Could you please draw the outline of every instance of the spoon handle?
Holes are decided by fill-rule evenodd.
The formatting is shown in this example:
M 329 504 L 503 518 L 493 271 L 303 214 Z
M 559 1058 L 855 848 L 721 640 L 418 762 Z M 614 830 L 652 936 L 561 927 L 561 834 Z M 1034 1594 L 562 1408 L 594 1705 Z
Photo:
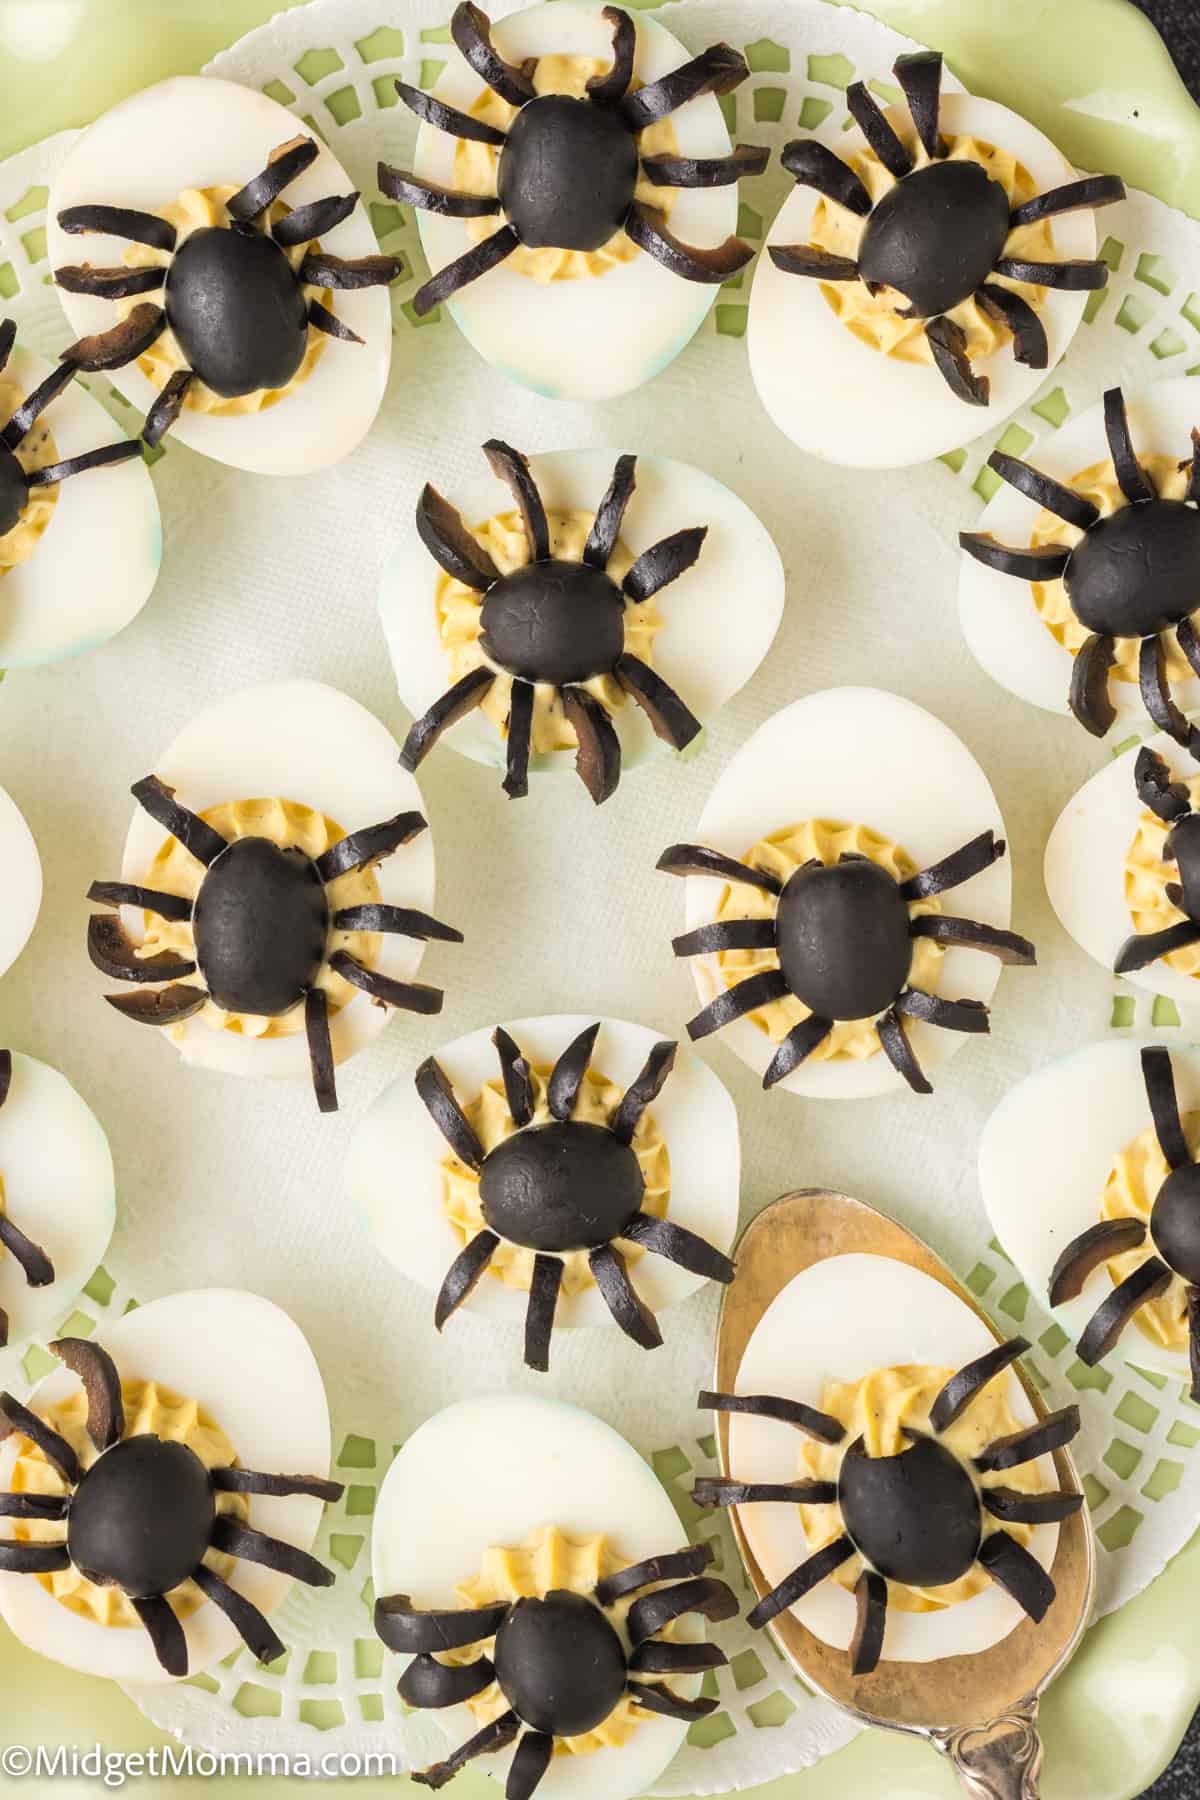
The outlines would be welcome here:
M 1038 1800 L 1038 1785 L 1043 1749 L 1036 1725 L 1038 1702 L 1036 1695 L 982 1726 L 931 1733 L 932 1741 L 949 1757 L 967 1794 L 975 1800 Z

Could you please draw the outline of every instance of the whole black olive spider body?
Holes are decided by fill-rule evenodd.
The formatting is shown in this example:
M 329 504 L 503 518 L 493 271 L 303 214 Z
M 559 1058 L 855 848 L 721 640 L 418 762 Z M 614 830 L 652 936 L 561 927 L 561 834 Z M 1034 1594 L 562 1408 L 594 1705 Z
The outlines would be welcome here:
M 742 145 L 723 158 L 640 157 L 639 133 L 699 95 L 732 93 L 750 74 L 745 60 L 727 45 L 717 44 L 669 74 L 631 93 L 637 29 L 630 14 L 612 5 L 602 11 L 614 34 L 611 70 L 590 80 L 586 98 L 535 92 L 532 64 L 509 65 L 491 43 L 491 22 L 478 6 L 462 0 L 451 19 L 451 37 L 473 71 L 517 112 L 506 133 L 397 79 L 396 93 L 418 118 L 459 138 L 484 142 L 498 149 L 496 198 L 451 191 L 381 161 L 377 174 L 381 193 L 448 218 L 503 216 L 500 228 L 431 277 L 413 297 L 414 311 L 421 316 L 504 261 L 520 246 L 586 251 L 600 249 L 619 229 L 672 273 L 694 282 L 718 285 L 749 262 L 754 250 L 733 235 L 714 248 L 689 247 L 668 230 L 662 212 L 634 200 L 639 171 L 658 187 L 701 188 L 731 185 L 766 168 L 770 150 Z
M 438 1330 L 470 1295 L 503 1240 L 535 1252 L 525 1329 L 525 1363 L 533 1369 L 546 1370 L 566 1252 L 586 1252 L 590 1270 L 617 1324 L 636 1343 L 650 1350 L 663 1342 L 655 1317 L 633 1287 L 618 1239 L 661 1256 L 705 1278 L 729 1283 L 735 1271 L 729 1258 L 687 1228 L 641 1211 L 645 1183 L 632 1141 L 642 1115 L 663 1087 L 674 1065 L 675 1043 L 660 1041 L 603 1126 L 572 1117 L 600 1027 L 598 1023 L 579 1034 L 558 1057 L 546 1086 L 550 1120 L 534 1124 L 535 1098 L 530 1065 L 509 1033 L 499 1026 L 493 1036 L 515 1132 L 486 1153 L 439 1063 L 431 1056 L 418 1069 L 415 1082 L 419 1096 L 457 1159 L 477 1174 L 484 1227 L 470 1239 L 447 1273 L 434 1310 Z
M 23 467 L 16 452 L 42 414 L 73 379 L 77 369 L 66 362 L 55 369 L 22 400 L 7 422 L 0 426 L 0 537 L 17 527 L 33 493 L 91 469 L 123 462 L 142 454 L 138 439 L 121 440 L 30 471 Z M 6 368 L 16 340 L 15 320 L 0 320 L 0 374 Z
M 947 314 L 969 298 L 1012 333 L 1014 359 L 1036 370 L 1048 366 L 1047 332 L 1033 307 L 1005 281 L 1074 291 L 1102 288 L 1109 272 L 1102 260 L 1032 261 L 1004 253 L 1012 230 L 1059 214 L 1111 203 L 1125 197 L 1123 182 L 1106 174 L 1070 182 L 1011 208 L 1005 189 L 977 163 L 945 158 L 939 126 L 942 54 L 925 50 L 899 57 L 894 66 L 916 134 L 929 160 L 919 166 L 862 80 L 846 89 L 847 106 L 872 151 L 895 181 L 877 203 L 849 164 L 816 139 L 794 140 L 784 148 L 782 163 L 797 181 L 865 220 L 857 258 L 836 255 L 813 244 L 769 245 L 770 258 L 782 272 L 832 282 L 862 281 L 871 292 L 893 289 L 909 303 L 896 316 L 921 320 L 934 363 L 957 398 L 969 404 L 987 405 L 990 382 L 971 368 L 963 329 Z
M 1200 605 L 1200 452 L 1194 442 L 1187 491 L 1183 500 L 1160 499 L 1133 449 L 1122 390 L 1114 387 L 1103 395 L 1105 432 L 1124 504 L 1106 518 L 1089 498 L 1011 455 L 994 450 L 988 465 L 1015 489 L 1084 534 L 1073 546 L 1052 543 L 1013 549 L 998 542 L 990 533 L 961 532 L 959 545 L 984 566 L 1035 584 L 1060 578 L 1073 615 L 1089 635 L 1074 658 L 1068 702 L 1075 717 L 1094 736 L 1104 736 L 1117 716 L 1109 694 L 1109 677 L 1119 641 L 1140 640 L 1138 671 L 1142 703 L 1155 725 L 1193 753 L 1200 749 L 1200 736 L 1173 700 L 1167 678 L 1163 634 L 1174 630 L 1180 650 L 1195 673 L 1200 676 L 1200 640 L 1192 616 Z
M 876 1669 L 882 1653 L 890 1581 L 913 1587 L 941 1587 L 961 1579 L 977 1562 L 1035 1622 L 1043 1618 L 1055 1596 L 1054 1581 L 1024 1546 L 1003 1529 L 1003 1522 L 1057 1523 L 1079 1511 L 1084 1497 L 1079 1492 L 1030 1492 L 1002 1485 L 980 1485 L 978 1476 L 1024 1465 L 1068 1445 L 1080 1428 L 1079 1407 L 1071 1405 L 986 1446 L 969 1466 L 941 1438 L 985 1387 L 1029 1349 L 1028 1341 L 1016 1337 L 992 1349 L 954 1374 L 932 1402 L 928 1432 L 904 1429 L 909 1442 L 898 1454 L 874 1456 L 860 1436 L 845 1446 L 836 1480 L 805 1479 L 786 1484 L 741 1482 L 735 1479 L 700 1478 L 693 1489 L 693 1500 L 703 1508 L 754 1504 L 837 1505 L 843 1533 L 807 1558 L 754 1606 L 747 1620 L 757 1630 L 794 1605 L 857 1553 L 865 1565 L 855 1585 L 857 1622 L 849 1653 L 851 1674 L 862 1677 Z M 784 1397 L 701 1392 L 698 1406 L 717 1412 L 759 1415 L 789 1426 L 825 1446 L 844 1444 L 847 1434 L 837 1417 Z M 984 1512 L 1001 1522 L 1001 1527 L 984 1534 Z
M 227 201 L 231 224 L 205 227 L 190 233 L 178 247 L 175 226 L 157 214 L 98 204 L 69 207 L 58 215 L 59 228 L 70 234 L 106 233 L 170 254 L 166 267 L 100 268 L 87 264 L 57 268 L 54 280 L 67 291 L 115 300 L 163 289 L 163 304 L 139 300 L 124 319 L 107 331 L 81 339 L 62 353 L 65 365 L 88 370 L 117 370 L 142 356 L 169 325 L 188 364 L 171 375 L 148 414 L 142 437 L 156 445 L 177 419 L 195 379 L 225 398 L 286 387 L 304 360 L 310 326 L 330 336 L 357 344 L 363 341 L 319 301 L 305 299 L 305 284 L 342 291 L 387 284 L 399 274 L 399 260 L 382 254 L 347 260 L 319 249 L 315 240 L 352 214 L 360 195 L 330 196 L 299 206 L 264 230 L 262 217 L 290 184 L 316 160 L 317 142 L 301 135 L 272 151 L 265 168 Z M 294 269 L 286 251 L 308 245 L 299 269 Z
M 1051 1274 L 1049 1303 L 1056 1307 L 1079 1296 L 1092 1273 L 1111 1258 L 1147 1247 L 1147 1257 L 1119 1283 L 1093 1313 L 1076 1346 L 1079 1360 L 1092 1367 L 1110 1352 L 1141 1307 L 1162 1295 L 1176 1276 L 1186 1284 L 1191 1368 L 1191 1398 L 1200 1401 L 1200 1166 L 1193 1159 L 1183 1128 L 1169 1051 L 1161 1046 L 1141 1049 L 1141 1067 L 1157 1141 L 1169 1171 L 1153 1201 L 1149 1225 L 1134 1217 L 1104 1220 L 1078 1234 L 1062 1251 Z
M 28 1286 L 35 1288 L 50 1285 L 56 1277 L 52 1262 L 43 1249 L 26 1235 L 10 1215 L 6 1205 L 0 1212 L 0 1249 L 7 1251 L 20 1267 Z M 12 1077 L 12 1052 L 8 1049 L 0 1049 L 0 1108 L 8 1101 Z M 7 1312 L 0 1307 L 0 1348 L 5 1348 L 9 1339 L 9 1322 Z
M 118 919 L 95 913 L 88 922 L 88 951 L 94 965 L 111 978 L 140 984 L 135 994 L 106 996 L 111 1006 L 135 1021 L 166 1027 L 191 1017 L 210 1000 L 224 1010 L 275 1018 L 303 1001 L 314 1088 L 322 1112 L 337 1111 L 336 1079 L 325 991 L 315 983 L 326 961 L 330 931 L 362 931 L 462 942 L 462 933 L 417 910 L 368 903 L 332 911 L 327 901 L 326 884 L 388 857 L 427 828 L 421 813 L 404 813 L 339 839 L 314 860 L 297 847 L 283 848 L 264 837 L 251 835 L 231 841 L 175 800 L 173 790 L 151 775 L 131 789 L 140 806 L 206 868 L 195 900 L 122 882 L 93 882 L 87 898 L 107 907 L 134 906 L 167 920 L 191 922 L 195 958 L 165 952 L 141 959 Z M 368 967 L 342 948 L 327 958 L 330 968 L 378 1004 L 430 1015 L 441 1011 L 443 991 L 422 984 L 400 982 Z M 198 972 L 203 986 L 186 981 Z
M 925 936 L 948 948 L 955 945 L 986 951 L 1005 963 L 1030 966 L 1037 960 L 1033 945 L 1016 933 L 938 913 L 909 918 L 908 904 L 951 890 L 992 865 L 1006 850 L 990 829 L 941 861 L 901 882 L 865 856 L 846 852 L 832 865 L 814 859 L 797 868 L 785 884 L 772 874 L 702 846 L 676 843 L 663 853 L 656 867 L 677 877 L 706 876 L 757 888 L 776 899 L 775 918 L 722 920 L 703 925 L 672 940 L 676 956 L 685 957 L 739 949 L 774 949 L 780 967 L 754 974 L 720 993 L 687 1024 L 692 1039 L 704 1037 L 757 1009 L 791 995 L 809 1009 L 809 1015 L 792 1028 L 777 1049 L 762 1079 L 768 1089 L 787 1077 L 828 1038 L 836 1022 L 872 1019 L 885 1055 L 916 1093 L 932 1092 L 901 1024 L 904 1016 L 965 1033 L 988 1032 L 988 1008 L 976 999 L 948 1000 L 908 985 L 915 940 Z
M 305 1550 L 256 1530 L 217 1508 L 217 1497 L 225 1493 L 337 1500 L 343 1485 L 320 1477 L 265 1474 L 235 1466 L 209 1469 L 188 1445 L 147 1432 L 126 1437 L 120 1374 L 108 1353 L 94 1340 L 64 1338 L 49 1347 L 83 1382 L 87 1400 L 87 1431 L 97 1455 L 85 1470 L 70 1442 L 10 1394 L 0 1393 L 0 1439 L 16 1433 L 29 1439 L 67 1484 L 67 1494 L 0 1493 L 0 1518 L 63 1523 L 64 1537 L 53 1544 L 0 1537 L 0 1571 L 41 1576 L 73 1568 L 87 1581 L 124 1592 L 149 1635 L 158 1662 L 170 1676 L 188 1675 L 188 1647 L 184 1630 L 167 1596 L 188 1579 L 226 1615 L 257 1660 L 273 1663 L 286 1649 L 262 1612 L 203 1561 L 209 1549 L 262 1565 L 311 1586 L 331 1586 L 334 1576 Z
M 576 1737 L 599 1728 L 625 1696 L 651 1713 L 690 1724 L 711 1714 L 719 1703 L 715 1698 L 681 1699 L 669 1684 L 671 1677 L 710 1671 L 728 1662 L 720 1647 L 707 1643 L 660 1641 L 659 1635 L 670 1623 L 691 1613 L 719 1623 L 737 1614 L 737 1598 L 724 1582 L 705 1575 L 714 1554 L 707 1543 L 654 1557 L 604 1578 L 588 1596 L 565 1589 L 461 1611 L 421 1610 L 404 1593 L 380 1597 L 374 1608 L 375 1630 L 387 1648 L 412 1658 L 399 1683 L 399 1695 L 411 1708 L 437 1709 L 465 1702 L 496 1683 L 507 1709 L 443 1761 L 411 1777 L 420 1785 L 440 1789 L 472 1760 L 517 1745 L 506 1783 L 506 1800 L 530 1800 L 549 1766 L 556 1738 Z M 437 1654 L 485 1644 L 494 1637 L 492 1651 L 462 1665 L 439 1662 Z M 613 1606 L 634 1595 L 625 1623 L 630 1650 L 608 1615 Z
M 626 610 L 644 603 L 692 567 L 701 553 L 708 527 L 688 527 L 673 533 L 642 552 L 619 585 L 607 571 L 635 485 L 636 457 L 618 457 L 611 484 L 600 503 L 580 561 L 553 557 L 546 510 L 524 455 L 495 438 L 482 447 L 494 472 L 510 487 L 523 521 L 529 561 L 504 576 L 449 503 L 428 484 L 418 500 L 416 523 L 419 536 L 446 575 L 481 594 L 479 642 L 490 662 L 464 674 L 410 729 L 400 759 L 406 770 L 415 770 L 445 730 L 484 701 L 502 669 L 512 680 L 504 789 L 511 799 L 527 795 L 535 683 L 553 685 L 578 742 L 576 769 L 597 805 L 616 791 L 621 767 L 621 745 L 607 709 L 583 684 L 602 675 L 610 676 L 642 709 L 657 735 L 677 751 L 686 747 L 702 727 L 673 688 L 645 662 L 624 649 Z

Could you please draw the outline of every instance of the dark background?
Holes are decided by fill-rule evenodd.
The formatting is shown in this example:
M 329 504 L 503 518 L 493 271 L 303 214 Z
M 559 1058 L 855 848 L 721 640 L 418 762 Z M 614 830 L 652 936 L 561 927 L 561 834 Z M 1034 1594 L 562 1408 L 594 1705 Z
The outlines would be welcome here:
M 1166 41 L 1178 68 L 1194 98 L 1200 101 L 1200 0 L 1133 0 L 1152 21 Z M 1142 1800 L 1196 1800 L 1200 1793 L 1200 1718 L 1198 1714 L 1173 1764 L 1146 1793 Z

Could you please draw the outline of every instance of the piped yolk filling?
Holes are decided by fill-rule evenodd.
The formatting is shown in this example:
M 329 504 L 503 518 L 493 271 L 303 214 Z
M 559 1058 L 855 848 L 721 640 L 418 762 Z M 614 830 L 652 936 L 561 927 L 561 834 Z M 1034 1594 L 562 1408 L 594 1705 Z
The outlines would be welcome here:
M 32 490 L 17 522 L 9 531 L 0 535 L 0 577 L 10 569 L 28 560 L 33 554 L 53 515 L 59 492 L 58 483 Z M 35 422 L 15 448 L 15 458 L 27 474 L 59 461 L 56 443 L 44 413 Z M 27 397 L 13 381 L 0 377 L 0 422 L 10 419 Z

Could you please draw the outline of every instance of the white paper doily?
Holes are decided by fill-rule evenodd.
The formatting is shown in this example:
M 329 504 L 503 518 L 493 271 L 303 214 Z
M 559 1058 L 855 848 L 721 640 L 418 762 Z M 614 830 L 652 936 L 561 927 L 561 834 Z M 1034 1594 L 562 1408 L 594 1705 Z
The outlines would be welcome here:
M 742 1579 L 725 1522 L 698 1517 L 686 1493 L 713 1453 L 691 1401 L 709 1376 L 716 1295 L 704 1293 L 664 1318 L 667 1345 L 650 1361 L 611 1330 L 560 1339 L 549 1378 L 522 1371 L 519 1349 L 465 1313 L 437 1341 L 426 1296 L 384 1268 L 352 1226 L 339 1175 L 347 1137 L 371 1097 L 445 1038 L 521 1013 L 592 1008 L 679 1033 L 694 1004 L 689 976 L 669 953 L 682 897 L 653 867 L 664 845 L 687 835 L 720 768 L 753 728 L 790 699 L 837 682 L 890 686 L 935 712 L 964 738 L 995 785 L 1014 850 L 1014 924 L 1039 943 L 1040 969 L 1003 975 L 989 1039 L 971 1045 L 943 1072 L 936 1094 L 826 1106 L 766 1094 L 716 1038 L 704 1050 L 737 1099 L 744 1144 L 744 1217 L 796 1185 L 840 1186 L 882 1206 L 933 1242 L 1008 1330 L 1023 1326 L 1054 1402 L 1076 1397 L 1081 1371 L 988 1237 L 974 1177 L 977 1134 L 992 1105 L 1033 1065 L 1133 1018 L 1134 1002 L 1065 939 L 1041 889 L 1041 847 L 1062 803 L 1107 754 L 1069 722 L 1034 712 L 992 685 L 970 657 L 957 630 L 955 531 L 977 513 L 993 441 L 1021 454 L 1118 378 L 1132 385 L 1200 364 L 1200 226 L 1140 194 L 1099 216 L 1112 278 L 1063 364 L 1015 421 L 938 466 L 882 476 L 828 468 L 791 449 L 761 412 L 743 355 L 748 277 L 729 283 L 690 349 L 644 391 L 592 409 L 538 399 L 484 366 L 444 318 L 418 325 L 404 303 L 423 272 L 413 219 L 377 194 L 376 159 L 405 160 L 414 134 L 391 86 L 397 73 L 428 86 L 446 53 L 447 0 L 316 0 L 253 33 L 216 59 L 211 71 L 267 89 L 328 139 L 362 189 L 385 247 L 404 256 L 409 278 L 396 289 L 393 376 L 380 420 L 364 446 L 330 474 L 274 483 L 228 471 L 174 445 L 156 463 L 167 553 L 158 589 L 140 618 L 110 646 L 73 663 L 10 677 L 0 692 L 0 778 L 32 823 L 46 872 L 46 901 L 32 944 L 0 989 L 0 1039 L 62 1067 L 106 1124 L 118 1169 L 119 1221 L 111 1252 L 69 1328 L 85 1330 L 130 1301 L 215 1281 L 250 1287 L 284 1304 L 309 1336 L 327 1379 L 346 1500 L 327 1515 L 319 1548 L 341 1573 L 331 1591 L 294 1590 L 277 1622 L 291 1649 L 285 1669 L 261 1670 L 244 1651 L 206 1677 L 133 1696 L 167 1730 L 209 1748 L 363 1750 L 400 1744 L 401 1708 L 370 1625 L 367 1544 L 374 1495 L 395 1446 L 434 1409 L 487 1384 L 567 1395 L 604 1416 L 653 1459 L 691 1530 L 717 1535 L 729 1577 Z M 84 951 L 87 883 L 117 873 L 132 784 L 190 715 L 222 691 L 260 679 L 305 674 L 342 686 L 403 734 L 374 604 L 379 568 L 427 478 L 449 493 L 495 432 L 528 450 L 598 444 L 694 459 L 740 494 L 776 535 L 789 573 L 788 610 L 769 663 L 717 720 L 694 761 L 650 761 L 597 813 L 574 779 L 539 779 L 529 800 L 509 806 L 490 772 L 441 747 L 420 772 L 441 872 L 437 909 L 468 932 L 464 946 L 432 946 L 424 969 L 448 994 L 438 1022 L 402 1017 L 340 1076 L 343 1113 L 321 1120 L 304 1086 L 259 1085 L 183 1069 L 170 1048 L 114 1017 Z M 1081 1457 L 1101 1543 L 1100 1612 L 1142 1589 L 1190 1536 L 1200 1501 L 1200 1411 L 1117 1364 L 1088 1376 Z M 889 94 L 891 61 L 908 42 L 864 15 L 811 0 L 759 0 L 746 44 L 747 8 L 733 0 L 692 0 L 666 17 L 692 49 L 724 36 L 747 51 L 753 78 L 723 103 L 740 139 L 779 146 L 804 127 L 836 142 L 846 82 L 861 71 Z M 695 1732 L 657 1791 L 697 1795 L 755 1784 L 807 1765 L 845 1742 L 855 1728 L 800 1687 L 768 1642 L 737 1625 L 718 1631 L 732 1662 L 714 1681 L 722 1707 Z M 46 184 L 71 133 L 0 163 L 0 294 L 34 347 L 53 353 L 69 338 L 47 278 L 42 237 Z M 775 159 L 767 175 L 743 185 L 742 232 L 757 241 L 789 186 Z M 1138 1022 L 1171 1031 L 1174 1013 L 1139 1001 Z M 847 754 L 887 754 L 886 745 L 846 745 Z

